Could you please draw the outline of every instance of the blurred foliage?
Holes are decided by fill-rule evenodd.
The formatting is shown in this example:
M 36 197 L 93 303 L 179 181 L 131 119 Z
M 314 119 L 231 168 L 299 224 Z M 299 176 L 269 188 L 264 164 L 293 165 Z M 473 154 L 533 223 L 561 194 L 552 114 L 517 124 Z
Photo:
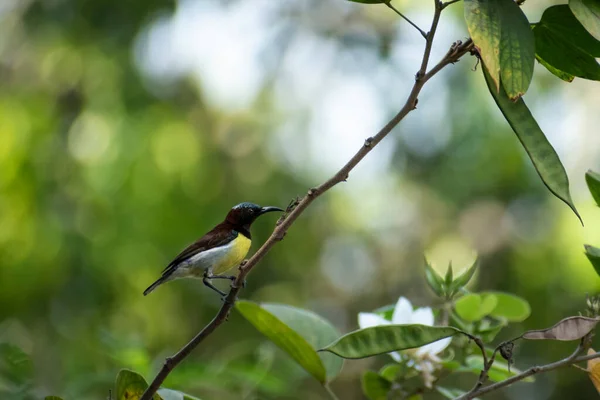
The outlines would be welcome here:
M 166 357 L 176 351 L 213 316 L 221 301 L 196 281 L 172 282 L 144 298 L 142 291 L 177 252 L 221 220 L 231 206 L 242 201 L 283 206 L 334 171 L 402 102 L 422 48 L 422 38 L 384 6 L 365 7 L 336 0 L 314 0 L 259 3 L 254 0 L 209 1 L 3 0 L 0 11 L 0 342 L 20 348 L 31 360 L 31 387 L 21 397 L 18 386 L 0 386 L 15 399 L 56 395 L 66 400 L 106 398 L 119 370 L 129 368 L 150 379 Z M 435 269 L 452 259 L 465 266 L 473 250 L 481 254 L 481 268 L 473 279 L 478 290 L 498 290 L 517 294 L 531 303 L 532 317 L 514 327 L 518 332 L 550 325 L 563 316 L 576 314 L 584 292 L 597 292 L 599 284 L 581 249 L 582 229 L 558 200 L 549 196 L 513 135 L 486 94 L 480 74 L 469 73 L 475 61 L 465 59 L 436 78 L 423 92 L 417 109 L 348 181 L 312 206 L 250 276 L 244 298 L 289 304 L 313 310 L 345 332 L 356 328 L 356 313 L 389 303 L 403 295 L 427 305 L 432 296 L 423 283 L 422 255 L 425 250 Z M 226 325 L 171 374 L 164 385 L 206 399 L 265 399 L 328 398 L 322 388 L 235 312 Z M 537 66 L 528 104 L 550 131 L 550 140 L 564 144 L 557 151 L 587 163 L 566 165 L 575 189 L 583 187 L 583 170 L 599 166 L 590 119 L 565 132 L 559 122 L 592 103 L 588 84 L 566 89 Z M 255 63 L 236 57 L 239 47 L 221 49 L 224 77 L 218 87 L 202 68 L 212 61 L 196 44 L 226 39 L 236 32 L 230 24 L 210 24 L 214 37 L 185 31 L 186 47 L 174 58 L 166 26 L 192 13 L 205 6 L 225 21 L 237 11 L 267 30 Z M 596 393 L 584 374 L 574 370 L 548 374 L 548 379 L 515 388 L 521 398 L 537 391 L 552 399 L 563 399 L 576 392 L 585 397 Z M 348 362 L 331 387 L 342 399 L 361 398 L 360 372 L 383 365 L 385 358 Z M 433 58 L 444 54 L 452 40 L 466 37 L 466 31 L 451 24 L 463 16 L 460 4 L 449 8 Z M 518 360 L 539 364 L 556 359 L 570 350 L 565 346 L 517 347 Z M 236 95 L 258 69 L 262 77 L 244 102 L 225 101 L 217 95 L 232 81 Z M 425 25 L 432 11 L 421 2 L 395 1 L 397 6 Z M 584 219 L 598 218 L 589 194 L 574 189 L 574 200 Z M 253 227 L 254 249 L 268 236 L 273 223 L 261 220 Z M 147 72 L 151 59 L 178 73 Z M 590 242 L 600 243 L 598 224 L 585 228 Z M 540 15 L 544 6 L 526 4 L 526 12 Z M 474 377 L 469 375 L 451 384 L 468 387 Z M 542 113 L 551 101 L 560 101 L 561 107 Z M 366 117 L 373 124 L 355 123 L 354 115 Z M 190 68 L 189 54 L 195 54 L 201 61 Z M 498 339 L 512 336 L 505 328 Z M 150 42 L 162 33 L 167 39 Z

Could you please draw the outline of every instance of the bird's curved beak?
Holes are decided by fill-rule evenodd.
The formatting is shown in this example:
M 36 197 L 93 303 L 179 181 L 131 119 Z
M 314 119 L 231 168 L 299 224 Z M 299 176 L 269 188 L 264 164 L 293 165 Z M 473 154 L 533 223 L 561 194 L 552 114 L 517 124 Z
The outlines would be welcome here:
M 266 206 L 268 207 L 262 207 L 260 213 L 260 215 L 270 212 L 277 211 L 283 212 L 284 210 L 278 207 L 270 206 Z

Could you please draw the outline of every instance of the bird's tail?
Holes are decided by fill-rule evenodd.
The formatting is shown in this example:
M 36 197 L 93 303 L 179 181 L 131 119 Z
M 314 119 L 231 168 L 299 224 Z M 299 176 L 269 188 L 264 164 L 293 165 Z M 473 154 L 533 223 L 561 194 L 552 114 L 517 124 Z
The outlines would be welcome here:
M 150 293 L 160 285 L 168 280 L 167 277 L 163 276 L 157 280 L 152 284 L 143 292 L 144 296 L 145 296 Z

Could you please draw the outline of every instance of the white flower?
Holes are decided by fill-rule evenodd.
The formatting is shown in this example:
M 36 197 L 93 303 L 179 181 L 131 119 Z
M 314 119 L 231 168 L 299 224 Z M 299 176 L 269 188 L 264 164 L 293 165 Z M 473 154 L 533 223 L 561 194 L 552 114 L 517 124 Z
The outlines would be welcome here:
M 403 297 L 400 297 L 395 307 L 391 321 L 384 318 L 378 314 L 370 313 L 359 313 L 358 318 L 359 327 L 362 329 L 375 326 L 397 324 L 420 324 L 429 326 L 433 326 L 434 322 L 434 315 L 430 307 L 419 308 L 414 310 L 409 300 Z M 440 353 L 450 344 L 452 338 L 446 338 L 423 346 L 413 350 L 409 350 L 404 353 L 413 361 L 416 369 L 422 371 L 427 383 L 437 364 L 441 361 L 437 356 Z M 389 355 L 397 361 L 401 361 L 402 357 L 399 352 L 391 352 Z

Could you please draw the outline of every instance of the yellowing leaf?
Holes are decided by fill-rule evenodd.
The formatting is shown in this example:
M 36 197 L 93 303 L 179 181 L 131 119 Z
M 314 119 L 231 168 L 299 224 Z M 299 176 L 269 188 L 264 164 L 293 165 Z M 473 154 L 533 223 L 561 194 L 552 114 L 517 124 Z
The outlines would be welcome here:
M 600 359 L 597 358 L 595 359 L 588 360 L 587 364 L 587 368 L 590 379 L 594 385 L 599 394 L 600 392 Z M 590 355 L 596 353 L 595 349 L 589 348 L 587 354 Z

